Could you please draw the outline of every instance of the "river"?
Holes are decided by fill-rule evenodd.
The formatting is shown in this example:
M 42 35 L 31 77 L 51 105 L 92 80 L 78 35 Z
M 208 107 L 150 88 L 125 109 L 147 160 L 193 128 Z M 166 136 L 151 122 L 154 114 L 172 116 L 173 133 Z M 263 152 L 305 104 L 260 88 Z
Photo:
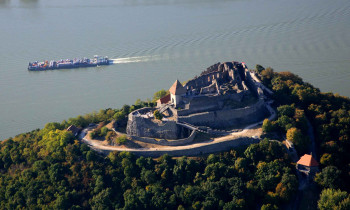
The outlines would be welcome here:
M 139 98 L 145 100 L 152 97 L 153 93 L 161 89 L 168 89 L 175 80 L 185 81 L 198 74 L 208 66 L 221 61 L 244 61 L 251 69 L 257 64 L 273 67 L 277 71 L 290 71 L 297 74 L 323 91 L 331 91 L 350 97 L 350 0 L 216 0 L 69 0 L 0 0 L 0 140 L 20 133 L 43 127 L 47 122 L 60 121 L 75 116 L 110 107 L 117 108 L 125 104 L 132 104 Z M 117 65 L 93 68 L 39 72 L 30 72 L 26 69 L 29 61 L 82 57 L 92 57 L 95 53 L 118 60 Z

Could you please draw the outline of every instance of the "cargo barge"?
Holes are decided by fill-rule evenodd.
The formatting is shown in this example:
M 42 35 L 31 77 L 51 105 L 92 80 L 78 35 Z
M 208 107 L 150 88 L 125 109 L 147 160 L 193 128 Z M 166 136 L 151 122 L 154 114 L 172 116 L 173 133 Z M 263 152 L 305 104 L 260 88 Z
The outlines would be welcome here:
M 29 71 L 43 71 L 47 70 L 66 69 L 79 68 L 90 67 L 94 67 L 104 65 L 109 65 L 113 63 L 112 60 L 109 60 L 108 57 L 104 57 L 96 55 L 95 55 L 93 59 L 86 58 L 78 59 L 66 59 L 64 60 L 62 59 L 58 61 L 50 60 L 52 61 L 37 62 L 39 61 L 31 62 L 29 63 L 28 68 Z

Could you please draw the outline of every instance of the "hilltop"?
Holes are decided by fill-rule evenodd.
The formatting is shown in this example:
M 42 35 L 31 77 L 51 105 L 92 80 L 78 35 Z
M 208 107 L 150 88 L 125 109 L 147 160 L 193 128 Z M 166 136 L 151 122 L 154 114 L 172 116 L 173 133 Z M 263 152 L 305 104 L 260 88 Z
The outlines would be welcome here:
M 119 132 L 127 132 L 128 118 L 134 111 L 146 107 L 156 107 L 156 103 L 138 101 L 133 106 L 126 105 L 119 109 L 108 109 L 87 115 L 69 119 L 61 123 L 48 123 L 43 129 L 39 129 L 7 139 L 0 144 L 0 208 L 5 209 L 24 208 L 85 209 L 95 208 L 112 209 L 182 209 L 186 208 L 201 209 L 270 209 L 298 207 L 327 209 L 332 208 L 347 209 L 350 204 L 349 189 L 350 155 L 349 137 L 350 99 L 331 93 L 324 93 L 290 72 L 276 72 L 272 69 L 257 65 L 255 70 L 250 70 L 264 86 L 273 92 L 268 98 L 274 101 L 272 106 L 276 107 L 277 115 L 275 119 L 263 120 L 261 141 L 224 152 L 191 158 L 187 157 L 173 158 L 166 154 L 157 159 L 136 156 L 128 152 L 112 152 L 105 156 L 101 155 L 79 140 L 76 129 L 90 127 L 94 129 L 91 135 L 102 141 L 119 145 L 128 144 L 131 140 L 114 136 L 113 127 Z M 291 141 L 298 157 L 312 153 L 312 166 L 319 164 L 319 169 L 308 183 L 304 183 L 302 176 L 295 167 L 293 157 L 283 144 L 286 140 Z M 110 127 L 112 120 L 116 125 Z M 211 70 L 202 75 L 211 74 Z

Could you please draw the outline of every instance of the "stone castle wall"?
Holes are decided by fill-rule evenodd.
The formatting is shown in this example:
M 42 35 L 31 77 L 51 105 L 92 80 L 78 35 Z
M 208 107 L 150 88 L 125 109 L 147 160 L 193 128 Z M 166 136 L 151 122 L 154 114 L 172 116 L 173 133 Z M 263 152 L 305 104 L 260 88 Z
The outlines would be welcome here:
M 242 92 L 234 94 L 221 95 L 196 97 L 192 98 L 192 99 L 189 103 L 187 109 L 177 110 L 179 109 L 171 108 L 172 113 L 177 116 L 182 116 L 189 115 L 195 113 L 206 111 L 216 110 L 224 108 L 223 107 L 225 99 L 226 100 L 230 100 L 241 101 L 242 97 L 248 93 L 243 91 Z
M 174 140 L 170 140 L 164 139 L 157 140 L 154 138 L 145 137 L 133 136 L 129 136 L 131 139 L 139 141 L 146 143 L 161 145 L 166 146 L 179 146 L 188 144 L 192 143 L 196 135 L 196 131 L 194 130 L 193 130 L 190 135 L 189 137 L 181 139 Z
M 136 110 L 132 112 L 128 115 L 127 132 L 127 134 L 131 136 L 150 137 L 156 138 L 173 139 L 178 139 L 179 134 L 180 136 L 181 129 L 179 125 L 177 125 L 175 121 L 171 121 L 163 122 L 159 123 L 159 124 L 154 122 L 150 119 L 137 116 L 137 112 L 142 114 L 155 109 L 151 108 L 141 108 L 143 109 Z
M 190 80 L 186 83 L 185 88 L 190 90 L 193 89 L 198 89 L 198 92 L 202 86 L 203 87 L 210 85 L 214 79 L 217 80 L 223 80 L 227 78 L 227 72 L 213 72 L 208 74 L 200 76 L 194 79 Z
M 244 108 L 234 109 L 227 109 L 198 113 L 185 116 L 178 116 L 177 118 L 179 122 L 184 122 L 198 126 L 208 126 L 214 128 L 226 128 L 234 126 L 239 126 L 252 123 L 257 122 L 265 118 L 268 113 L 268 111 L 265 106 L 264 100 L 259 100 L 256 104 Z

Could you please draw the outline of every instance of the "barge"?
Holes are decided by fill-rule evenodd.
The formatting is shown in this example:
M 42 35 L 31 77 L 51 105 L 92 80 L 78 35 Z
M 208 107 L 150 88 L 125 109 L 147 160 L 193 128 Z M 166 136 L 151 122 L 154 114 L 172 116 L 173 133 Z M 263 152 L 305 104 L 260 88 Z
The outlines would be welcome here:
M 64 60 L 62 59 L 58 61 L 50 60 L 52 61 L 37 62 L 39 61 L 31 62 L 29 63 L 28 68 L 29 71 L 43 71 L 47 70 L 66 69 L 79 68 L 90 67 L 94 67 L 104 65 L 109 65 L 113 63 L 113 61 L 108 59 L 108 57 L 104 57 L 96 55 L 95 55 L 93 59 L 86 58 L 76 59 L 66 59 Z

